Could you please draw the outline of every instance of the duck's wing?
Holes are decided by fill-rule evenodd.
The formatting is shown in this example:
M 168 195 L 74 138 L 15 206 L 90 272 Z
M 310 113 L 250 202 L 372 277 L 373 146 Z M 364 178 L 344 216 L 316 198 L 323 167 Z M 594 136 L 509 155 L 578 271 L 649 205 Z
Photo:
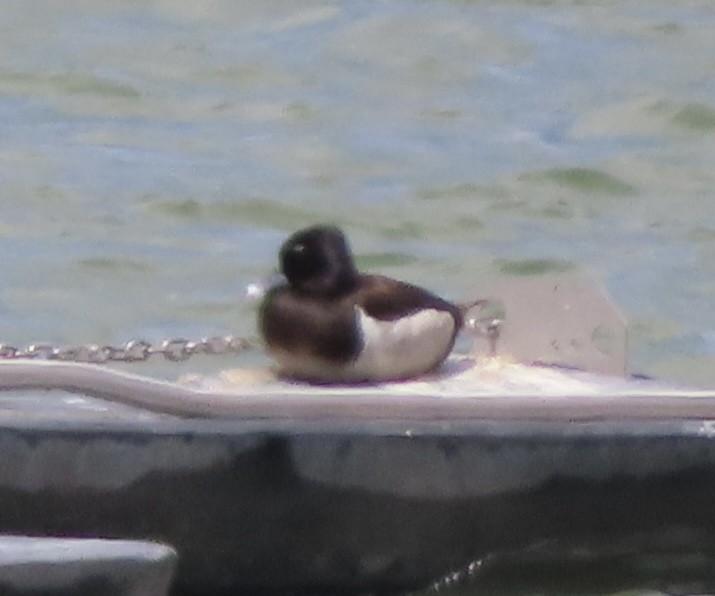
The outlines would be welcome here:
M 424 310 L 434 310 L 442 312 L 448 312 L 454 317 L 457 328 L 462 326 L 462 312 L 461 308 L 418 286 L 381 276 L 367 275 L 360 278 L 358 290 L 354 294 L 355 305 L 362 309 L 367 315 L 377 320 L 386 321 L 396 320 Z

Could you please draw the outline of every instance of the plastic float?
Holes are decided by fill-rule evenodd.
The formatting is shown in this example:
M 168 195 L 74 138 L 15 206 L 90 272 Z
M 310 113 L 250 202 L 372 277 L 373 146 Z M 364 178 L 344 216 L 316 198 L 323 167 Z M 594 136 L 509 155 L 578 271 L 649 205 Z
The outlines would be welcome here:
M 626 329 L 607 299 L 578 277 L 494 281 L 489 295 L 499 295 L 504 324 L 497 357 L 474 352 L 453 358 L 435 375 L 407 382 L 355 387 L 297 385 L 274 378 L 267 370 L 234 369 L 212 378 L 185 375 L 179 383 L 169 383 L 90 364 L 20 359 L 0 361 L 0 533 L 48 539 L 46 552 L 59 547 L 57 562 L 68 563 L 59 538 L 85 540 L 100 560 L 116 539 L 136 544 L 138 560 L 147 541 L 179 553 L 171 590 L 177 594 L 216 594 L 259 591 L 382 592 L 413 590 L 479 572 L 485 562 L 532 553 L 576 553 L 609 557 L 644 552 L 713 555 L 715 543 L 715 393 L 625 376 Z M 0 586 L 13 586 L 8 558 L 13 544 L 0 542 Z M 698 589 L 715 589 L 714 577 L 698 576 Z M 665 575 L 657 579 L 664 590 L 683 578 Z M 124 594 L 149 594 L 126 580 Z M 169 550 L 159 557 L 164 572 L 172 564 Z

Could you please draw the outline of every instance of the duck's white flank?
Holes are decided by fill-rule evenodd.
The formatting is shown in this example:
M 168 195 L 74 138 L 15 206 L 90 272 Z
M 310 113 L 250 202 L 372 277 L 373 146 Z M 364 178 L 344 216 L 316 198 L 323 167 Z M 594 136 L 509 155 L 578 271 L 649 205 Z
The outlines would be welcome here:
M 361 308 L 356 307 L 357 324 L 362 336 L 364 346 L 360 356 L 350 365 L 349 377 L 360 380 L 384 380 L 405 378 L 425 373 L 439 365 L 450 350 L 455 330 L 455 320 L 449 312 L 429 309 L 392 321 L 383 321 L 370 317 Z
M 455 321 L 450 313 L 433 309 L 424 310 L 393 321 L 381 321 L 368 316 L 361 308 L 355 307 L 356 324 L 362 339 L 363 349 L 355 361 L 340 365 L 308 354 L 273 349 L 271 353 L 284 375 L 317 381 L 342 383 L 398 380 L 417 376 L 436 368 L 448 354 L 451 347 L 455 329 Z

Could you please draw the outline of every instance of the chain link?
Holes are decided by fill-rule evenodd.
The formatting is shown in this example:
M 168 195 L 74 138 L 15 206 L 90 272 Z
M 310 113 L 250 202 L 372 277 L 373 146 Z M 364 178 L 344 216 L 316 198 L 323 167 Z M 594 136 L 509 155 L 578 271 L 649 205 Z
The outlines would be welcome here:
M 31 344 L 25 349 L 0 343 L 0 360 L 24 359 L 53 360 L 101 364 L 112 362 L 143 362 L 155 355 L 161 355 L 167 360 L 174 362 L 183 361 L 196 354 L 217 355 L 241 353 L 257 347 L 259 342 L 254 339 L 228 335 L 210 337 L 195 341 L 179 338 L 166 339 L 156 345 L 144 340 L 131 340 L 120 346 L 94 344 L 77 346 L 54 346 L 50 344 Z
M 501 332 L 504 322 L 502 319 L 489 316 L 480 318 L 468 318 L 465 324 L 467 329 L 471 330 L 475 337 L 481 337 L 486 338 L 489 344 L 489 356 L 497 356 L 497 344 L 501 336 Z

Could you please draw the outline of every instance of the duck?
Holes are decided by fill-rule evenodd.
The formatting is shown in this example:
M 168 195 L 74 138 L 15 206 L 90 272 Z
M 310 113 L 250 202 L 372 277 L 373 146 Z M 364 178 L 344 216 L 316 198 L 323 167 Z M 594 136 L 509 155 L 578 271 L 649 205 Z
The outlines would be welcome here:
M 424 375 L 439 368 L 453 349 L 457 335 L 463 326 L 466 308 L 476 305 L 459 306 L 415 285 L 380 275 L 359 273 L 349 243 L 341 229 L 332 225 L 316 225 L 295 232 L 282 244 L 279 254 L 280 269 L 284 280 L 268 290 L 259 307 L 259 329 L 268 353 L 275 363 L 280 377 L 312 383 L 373 383 L 405 380 Z

